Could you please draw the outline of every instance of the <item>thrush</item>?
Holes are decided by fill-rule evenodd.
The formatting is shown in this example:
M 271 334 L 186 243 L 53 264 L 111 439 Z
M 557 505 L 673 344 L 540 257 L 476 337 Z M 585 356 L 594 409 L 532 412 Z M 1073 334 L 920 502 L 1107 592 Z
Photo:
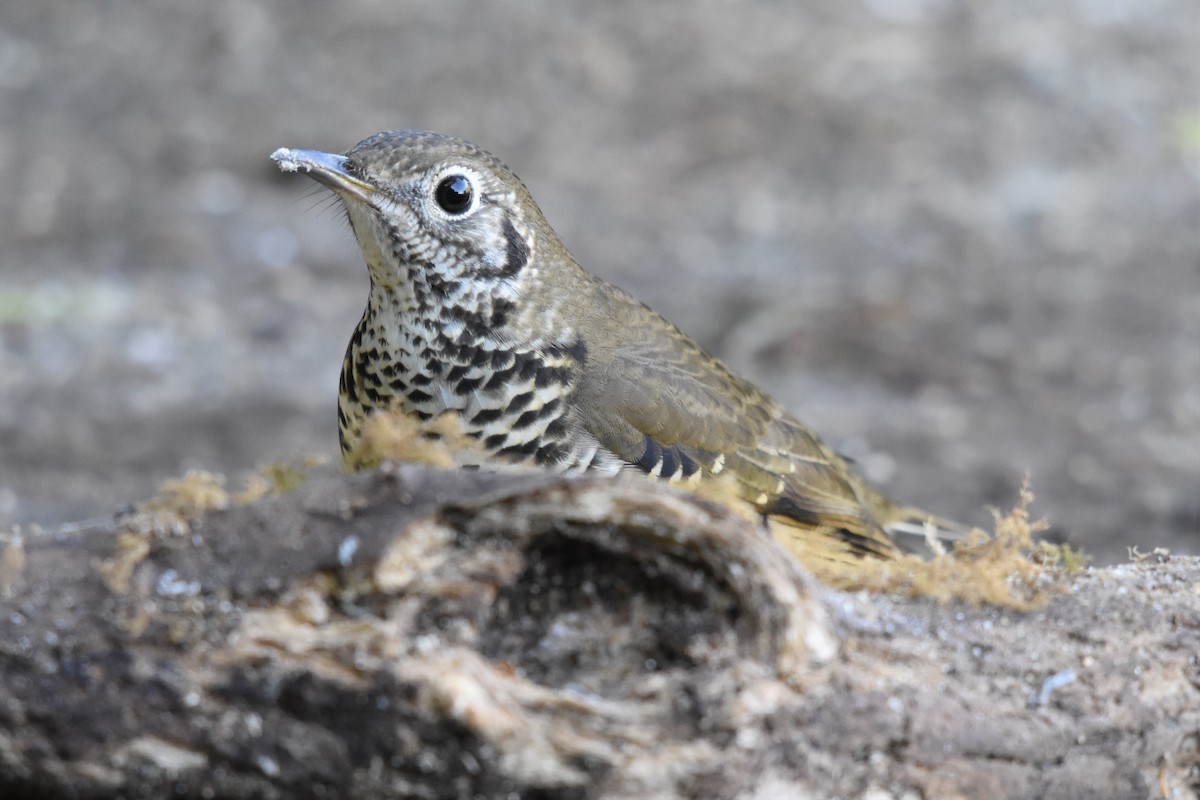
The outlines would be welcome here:
M 371 274 L 369 300 L 347 348 L 340 377 L 338 415 L 342 454 L 353 451 L 368 414 L 395 407 L 423 421 L 452 411 L 478 445 L 482 460 L 534 464 L 553 471 L 641 472 L 667 482 L 696 485 L 724 478 L 782 540 L 806 543 L 831 556 L 895 557 L 898 539 L 925 536 L 931 525 L 941 534 L 957 534 L 958 526 L 891 501 L 872 487 L 798 419 L 643 303 L 582 269 L 550 226 L 524 184 L 498 159 L 462 139 L 427 131 L 392 131 L 370 136 L 342 155 L 308 150 L 278 149 L 272 157 L 284 171 L 302 171 L 337 193 Z

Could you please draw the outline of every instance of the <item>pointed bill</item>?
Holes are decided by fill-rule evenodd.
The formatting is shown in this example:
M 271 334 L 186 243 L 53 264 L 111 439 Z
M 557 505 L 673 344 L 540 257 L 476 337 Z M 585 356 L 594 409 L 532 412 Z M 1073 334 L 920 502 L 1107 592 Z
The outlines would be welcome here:
M 370 203 L 377 190 L 369 184 L 361 180 L 346 169 L 347 158 L 342 155 L 311 150 L 279 148 L 271 156 L 278 164 L 283 172 L 292 172 L 303 171 L 315 180 L 330 188 L 345 199 Z

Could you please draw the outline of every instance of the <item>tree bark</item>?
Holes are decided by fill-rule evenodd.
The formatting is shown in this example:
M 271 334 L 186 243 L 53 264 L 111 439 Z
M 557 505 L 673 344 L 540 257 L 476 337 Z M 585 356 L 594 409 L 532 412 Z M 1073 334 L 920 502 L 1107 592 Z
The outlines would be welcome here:
M 640 481 L 458 472 L 403 466 L 349 477 L 320 469 L 294 491 L 194 516 L 160 508 L 101 524 L 11 536 L 0 565 L 0 797 L 463 798 L 828 798 L 1196 798 L 1200 784 L 1200 559 L 1171 557 L 1079 573 L 1042 610 L 1026 613 L 826 590 L 750 522 L 707 502 Z

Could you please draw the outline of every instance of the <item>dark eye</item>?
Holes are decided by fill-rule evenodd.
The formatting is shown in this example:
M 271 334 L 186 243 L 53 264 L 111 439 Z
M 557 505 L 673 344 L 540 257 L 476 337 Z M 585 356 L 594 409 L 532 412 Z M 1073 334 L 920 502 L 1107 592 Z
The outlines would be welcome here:
M 439 206 L 446 212 L 450 214 L 461 214 L 470 206 L 473 190 L 471 183 L 464 175 L 452 175 L 441 180 L 435 191 L 435 198 Z

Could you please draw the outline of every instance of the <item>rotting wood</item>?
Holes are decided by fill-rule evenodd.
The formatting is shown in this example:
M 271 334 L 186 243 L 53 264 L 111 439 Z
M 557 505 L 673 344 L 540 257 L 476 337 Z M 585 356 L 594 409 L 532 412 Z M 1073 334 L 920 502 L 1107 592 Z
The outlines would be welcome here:
M 351 477 L 319 470 L 294 491 L 185 520 L 156 510 L 101 526 L 26 533 L 5 559 L 0 638 L 0 797 L 157 797 L 859 797 L 1144 797 L 1195 798 L 1200 787 L 1200 559 L 1171 557 L 1082 572 L 1042 609 L 1027 613 L 824 590 L 751 523 L 716 506 L 645 482 L 466 473 L 405 466 Z

